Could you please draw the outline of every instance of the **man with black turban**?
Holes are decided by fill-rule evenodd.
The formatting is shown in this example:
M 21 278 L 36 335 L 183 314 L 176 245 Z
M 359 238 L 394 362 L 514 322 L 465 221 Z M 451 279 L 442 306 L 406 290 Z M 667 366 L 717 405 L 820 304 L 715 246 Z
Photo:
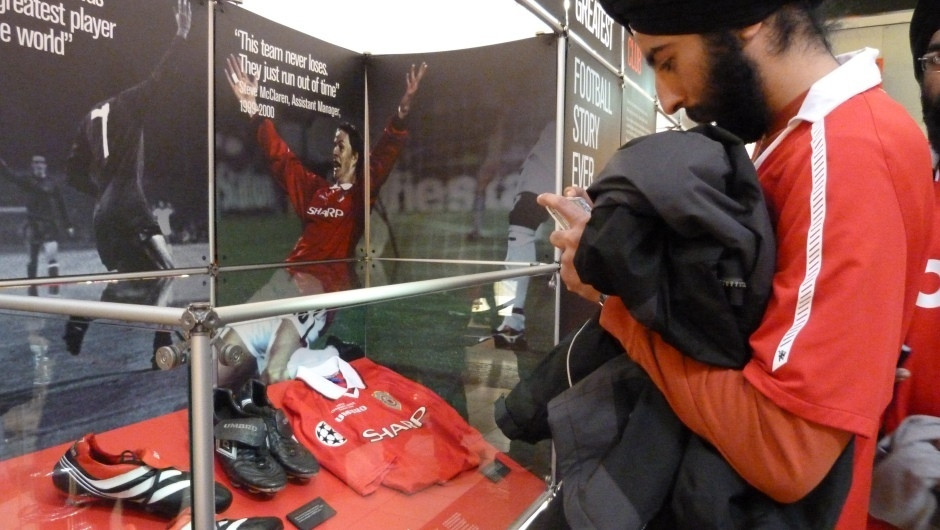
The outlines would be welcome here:
M 775 229 L 777 258 L 772 294 L 763 319 L 748 341 L 753 355 L 742 370 L 709 366 L 685 356 L 630 315 L 614 291 L 604 303 L 600 322 L 652 378 L 683 423 L 714 446 L 740 477 L 778 502 L 791 503 L 806 497 L 826 476 L 843 451 L 853 452 L 852 484 L 837 527 L 862 528 L 866 525 L 872 468 L 881 414 L 891 398 L 896 362 L 912 316 L 927 253 L 934 206 L 930 181 L 922 177 L 930 171 L 930 156 L 921 131 L 905 110 L 884 92 L 873 48 L 834 57 L 814 0 L 598 0 L 614 19 L 628 28 L 655 73 L 659 103 L 668 115 L 683 109 L 692 120 L 720 125 L 747 142 L 756 142 L 754 161 Z M 582 282 L 573 262 L 588 215 L 578 212 L 560 196 L 545 194 L 539 200 L 570 218 L 571 229 L 553 232 L 551 242 L 561 249 L 561 276 L 570 290 L 592 300 L 604 299 L 595 288 Z
M 938 154 L 940 154 L 940 73 L 940 13 L 940 0 L 920 0 L 912 16 L 910 31 L 910 43 L 914 66 L 915 77 L 921 88 L 921 98 L 924 121 L 933 155 L 935 181 L 940 178 L 937 173 L 938 167 Z
M 940 518 L 940 502 L 935 491 L 940 483 L 940 384 L 940 294 L 940 216 L 935 216 L 933 227 L 933 241 L 917 300 L 912 324 L 905 343 L 910 354 L 899 368 L 901 376 L 895 387 L 895 395 L 884 416 L 883 431 L 888 434 L 879 442 L 880 456 L 875 465 L 870 512 L 878 521 L 873 521 L 869 528 L 883 528 L 879 521 L 886 521 L 899 528 L 925 528 L 938 525 Z M 937 166 L 940 149 L 940 0 L 920 0 L 913 13 L 910 28 L 910 41 L 915 77 L 920 88 L 923 116 L 933 157 L 934 196 L 940 201 L 940 173 Z

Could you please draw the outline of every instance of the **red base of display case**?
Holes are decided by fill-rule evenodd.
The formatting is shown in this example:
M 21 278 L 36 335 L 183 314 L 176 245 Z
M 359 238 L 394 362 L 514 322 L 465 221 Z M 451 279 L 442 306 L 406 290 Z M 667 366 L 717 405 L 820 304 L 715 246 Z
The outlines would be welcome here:
M 356 528 L 410 529 L 429 528 L 477 528 L 496 529 L 509 527 L 546 489 L 546 483 L 503 454 L 497 458 L 511 469 L 499 482 L 493 482 L 478 471 L 469 471 L 444 484 L 433 486 L 411 495 L 383 487 L 371 495 L 361 496 L 324 468 L 307 483 L 289 483 L 285 489 L 268 498 L 259 497 L 240 489 L 233 488 L 216 461 L 216 479 L 231 489 L 234 499 L 231 507 L 216 517 L 232 519 L 254 516 L 276 516 L 282 519 L 286 528 L 294 528 L 285 518 L 288 513 L 320 496 L 337 513 L 317 528 Z M 0 462 L 0 527 L 26 529 L 133 529 L 166 528 L 168 521 L 130 508 L 124 509 L 109 502 L 77 506 L 68 505 L 65 496 L 53 486 L 50 473 L 71 442 Z M 95 433 L 104 451 L 119 453 L 125 449 L 150 448 L 159 452 L 162 462 L 181 469 L 189 469 L 189 436 L 187 411 L 183 410 L 103 433 Z M 284 385 L 271 385 L 268 396 L 275 405 L 279 405 Z

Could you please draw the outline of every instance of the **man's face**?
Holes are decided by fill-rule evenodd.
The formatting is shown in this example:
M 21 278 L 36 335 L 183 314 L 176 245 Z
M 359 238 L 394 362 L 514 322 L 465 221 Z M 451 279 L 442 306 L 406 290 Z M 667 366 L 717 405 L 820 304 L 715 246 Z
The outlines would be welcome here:
M 31 163 L 32 176 L 39 178 L 45 178 L 47 174 L 47 164 L 45 158 L 41 156 L 33 156 Z
M 356 166 L 359 156 L 354 151 L 351 146 L 348 135 L 345 131 L 338 129 L 334 135 L 333 162 L 334 179 L 340 183 L 354 182 L 356 176 Z
M 764 96 L 757 67 L 744 53 L 736 37 L 729 33 L 707 39 L 700 35 L 654 36 L 637 33 L 635 38 L 656 75 L 657 94 L 665 112 L 671 114 L 684 107 L 689 118 L 700 123 L 714 123 L 730 131 L 746 142 L 756 141 L 768 131 L 772 117 Z
M 924 119 L 930 144 L 935 152 L 940 153 L 940 72 L 924 71 L 921 93 L 921 99 Z M 927 50 L 928 53 L 940 53 L 940 29 L 933 34 Z

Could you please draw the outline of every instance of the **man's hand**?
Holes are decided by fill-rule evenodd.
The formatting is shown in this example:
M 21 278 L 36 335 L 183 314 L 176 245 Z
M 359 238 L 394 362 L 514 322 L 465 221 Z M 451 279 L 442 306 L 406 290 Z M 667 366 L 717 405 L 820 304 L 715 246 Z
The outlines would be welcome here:
M 235 96 L 239 101 L 241 109 L 246 112 L 251 116 L 257 113 L 258 107 L 257 103 L 258 83 L 254 77 L 244 72 L 241 68 L 238 59 L 235 55 L 229 55 L 225 69 L 225 76 Z
M 177 27 L 177 36 L 186 39 L 191 28 L 192 16 L 191 6 L 189 0 L 178 0 L 177 5 L 174 11 Z
M 544 207 L 552 207 L 557 211 L 568 221 L 570 228 L 552 232 L 549 239 L 550 243 L 561 251 L 560 264 L 560 277 L 569 290 L 590 301 L 596 302 L 600 300 L 600 292 L 589 285 L 582 282 L 574 266 L 573 261 L 585 226 L 591 215 L 565 197 L 581 196 L 591 202 L 582 188 L 570 187 L 565 190 L 565 196 L 548 193 L 538 195 L 537 202 Z
M 409 112 L 412 99 L 418 88 L 427 68 L 427 64 L 423 61 L 416 71 L 416 66 L 412 63 L 410 70 L 406 75 L 406 89 L 400 101 L 398 108 L 398 115 L 399 119 L 404 119 Z

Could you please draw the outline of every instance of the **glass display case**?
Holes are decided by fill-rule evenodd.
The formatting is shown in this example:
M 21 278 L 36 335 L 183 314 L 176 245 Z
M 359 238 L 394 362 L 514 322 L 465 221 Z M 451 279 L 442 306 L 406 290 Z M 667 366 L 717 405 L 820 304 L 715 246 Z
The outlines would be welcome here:
M 160 307 L 127 302 L 152 299 L 154 279 L 62 282 L 59 296 L 28 296 L 23 286 L 0 292 L 0 315 L 9 338 L 0 351 L 8 369 L 1 400 L 3 443 L 0 465 L 6 484 L 0 515 L 20 528 L 95 528 L 104 525 L 162 529 L 193 515 L 176 505 L 191 503 L 175 493 L 156 501 L 158 486 L 140 477 L 160 478 L 173 468 L 192 478 L 194 515 L 216 519 L 277 518 L 287 528 L 290 514 L 298 523 L 339 529 L 351 525 L 391 528 L 521 527 L 552 492 L 550 443 L 531 444 L 508 440 L 495 424 L 493 406 L 554 342 L 554 264 L 507 269 L 503 264 L 397 262 L 398 274 L 409 281 L 337 293 L 211 306 L 212 294 L 277 273 L 280 269 L 158 278 Z M 308 369 L 339 358 L 348 389 L 358 373 L 360 389 L 326 397 L 321 387 L 263 366 L 279 363 L 275 356 L 257 357 L 250 335 L 276 321 L 329 318 L 325 333 L 304 343 Z M 548 319 L 533 318 L 530 347 L 519 351 L 494 347 L 491 332 L 498 319 L 494 305 L 480 309 L 495 281 L 517 273 L 531 276 L 533 300 Z M 296 459 L 277 455 L 270 442 L 255 454 L 249 439 L 225 434 L 224 419 L 265 428 L 245 400 L 270 408 L 285 424 L 267 424 L 267 435 L 297 440 L 314 458 L 314 468 L 295 470 Z M 266 457 L 288 472 L 279 484 L 264 486 L 229 464 Z M 221 512 L 215 515 L 199 514 L 200 490 L 208 496 L 202 500 Z M 244 343 L 228 339 L 231 333 L 241 334 Z
M 17 125 L 0 129 L 0 325 L 0 358 L 7 370 L 1 388 L 0 525 L 21 528 L 213 528 L 215 520 L 251 519 L 243 528 L 493 528 L 526 527 L 555 492 L 551 443 L 510 441 L 497 426 L 493 408 L 593 306 L 558 286 L 549 214 L 535 201 L 538 194 L 590 183 L 604 159 L 655 115 L 649 75 L 625 75 L 621 66 L 625 36 L 618 30 L 599 39 L 579 23 L 568 28 L 568 2 L 520 2 L 547 30 L 525 38 L 468 48 L 397 54 L 357 52 L 274 22 L 233 1 L 149 0 L 69 3 L 70 14 L 88 23 L 60 35 L 54 22 L 17 9 L 3 15 L 25 35 L 48 35 L 49 50 L 16 43 L 0 49 L 4 66 L 18 75 L 0 77 L 0 114 Z M 338 7 L 319 16 L 348 19 Z

